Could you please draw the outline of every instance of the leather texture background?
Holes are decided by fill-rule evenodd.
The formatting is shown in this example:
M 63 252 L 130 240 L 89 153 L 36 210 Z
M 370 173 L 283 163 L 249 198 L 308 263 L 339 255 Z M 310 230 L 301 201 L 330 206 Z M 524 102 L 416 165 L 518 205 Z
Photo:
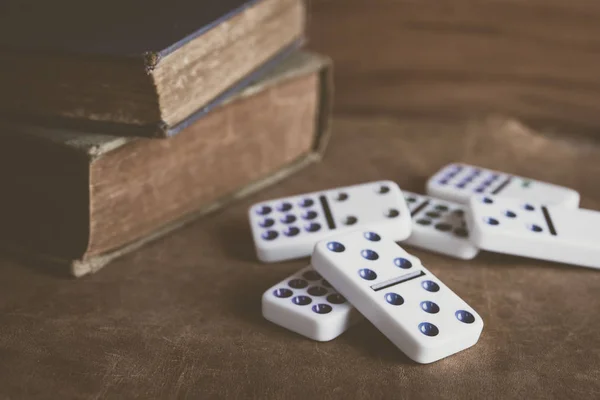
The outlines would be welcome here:
M 49 272 L 44 266 L 0 259 L 0 398 L 147 398 L 250 398 L 271 399 L 322 398 L 469 399 L 597 398 L 600 393 L 600 271 L 483 252 L 473 261 L 461 261 L 409 248 L 428 268 L 479 312 L 486 323 L 479 343 L 471 349 L 427 366 L 411 362 L 368 322 L 364 322 L 329 343 L 315 343 L 263 320 L 260 307 L 262 292 L 307 264 L 307 259 L 265 266 L 256 261 L 246 216 L 247 207 L 259 200 L 378 179 L 395 179 L 404 189 L 422 193 L 427 177 L 447 162 L 462 161 L 574 187 L 582 193 L 582 207 L 600 209 L 600 145 L 592 141 L 531 131 L 513 120 L 494 118 L 459 124 L 347 117 L 334 120 L 335 131 L 323 162 L 312 166 L 281 183 L 228 207 L 117 261 L 95 275 L 75 281 Z

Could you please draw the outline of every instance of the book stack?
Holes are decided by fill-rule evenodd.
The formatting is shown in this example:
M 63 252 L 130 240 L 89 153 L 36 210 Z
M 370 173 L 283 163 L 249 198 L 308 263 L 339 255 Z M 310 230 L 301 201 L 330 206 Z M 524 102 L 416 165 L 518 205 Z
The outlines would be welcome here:
M 331 67 L 328 58 L 301 50 L 305 40 L 306 5 L 303 0 L 106 1 L 95 3 L 61 0 L 31 4 L 11 0 L 0 5 L 0 115 L 0 182 L 0 242 L 2 249 L 67 268 L 73 276 L 82 276 L 202 215 L 283 178 L 320 157 L 328 139 Z

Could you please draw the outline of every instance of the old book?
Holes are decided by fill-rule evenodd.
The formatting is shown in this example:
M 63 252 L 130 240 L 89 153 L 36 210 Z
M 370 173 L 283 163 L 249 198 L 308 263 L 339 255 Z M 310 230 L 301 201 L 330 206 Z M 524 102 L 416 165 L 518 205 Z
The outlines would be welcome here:
M 309 53 L 299 52 L 292 55 L 267 76 L 247 88 L 172 138 L 161 140 L 125 137 L 10 124 L 0 125 L 0 180 L 3 184 L 0 208 L 0 244 L 6 249 L 69 266 L 72 275 L 81 276 L 97 270 L 111 260 L 205 213 L 223 206 L 231 201 L 277 181 L 318 158 L 327 143 L 330 106 L 330 63 L 328 59 Z
M 32 120 L 48 125 L 95 129 L 139 136 L 171 136 L 192 123 L 194 118 L 219 104 L 233 91 L 237 91 L 304 41 L 306 7 L 303 0 L 171 0 L 107 0 L 95 2 L 60 0 L 30 4 L 16 0 L 9 0 L 0 4 L 0 88 L 0 111 L 5 117 Z

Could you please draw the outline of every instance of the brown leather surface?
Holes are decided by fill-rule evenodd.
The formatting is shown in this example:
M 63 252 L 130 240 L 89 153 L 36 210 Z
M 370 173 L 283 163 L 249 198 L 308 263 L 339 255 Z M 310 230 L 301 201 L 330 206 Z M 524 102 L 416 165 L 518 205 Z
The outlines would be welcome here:
M 407 190 L 422 191 L 427 177 L 448 161 L 459 160 L 571 186 L 582 193 L 582 207 L 600 209 L 600 144 L 531 132 L 515 122 L 503 120 L 474 121 L 456 125 L 364 119 L 336 119 L 335 131 L 324 160 L 282 183 L 205 218 L 137 252 L 123 257 L 97 274 L 76 281 L 50 274 L 39 265 L 23 265 L 7 260 L 0 261 L 0 398 L 249 398 L 272 399 L 309 398 L 401 398 L 405 399 L 474 398 L 522 398 L 591 399 L 600 396 L 600 271 L 482 252 L 474 261 L 460 261 L 413 249 L 427 267 L 478 311 L 486 323 L 479 343 L 470 349 L 430 365 L 419 365 L 410 361 L 366 321 L 329 343 L 316 343 L 271 324 L 261 317 L 260 300 L 264 290 L 308 263 L 302 260 L 264 266 L 256 261 L 246 218 L 247 206 L 262 199 L 383 178 L 393 179 Z

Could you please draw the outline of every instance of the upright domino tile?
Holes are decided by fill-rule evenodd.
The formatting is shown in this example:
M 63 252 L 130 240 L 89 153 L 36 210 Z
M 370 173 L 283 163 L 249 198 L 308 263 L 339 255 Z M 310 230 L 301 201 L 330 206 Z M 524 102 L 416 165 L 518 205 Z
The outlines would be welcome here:
M 470 199 L 470 208 L 466 215 L 467 224 L 471 231 L 473 243 L 482 249 L 495 252 L 576 265 L 600 269 L 600 212 L 586 209 L 571 209 L 555 206 L 546 206 L 539 203 L 528 202 L 512 198 L 480 195 Z
M 575 208 L 579 206 L 580 194 L 572 189 L 548 183 L 469 165 L 456 163 L 445 166 L 428 180 L 426 188 L 427 194 L 434 197 L 459 203 L 467 204 L 470 197 L 477 194 L 491 194 L 517 198 L 528 201 L 560 206 L 568 208 Z
M 316 341 L 328 341 L 337 337 L 363 318 L 356 309 L 309 265 L 269 289 L 262 295 L 262 311 L 264 318 L 282 327 Z
M 312 266 L 345 296 L 353 306 L 402 351 L 413 360 L 420 363 L 430 363 L 451 355 L 473 346 L 478 340 L 483 328 L 483 320 L 474 310 L 421 264 L 420 260 L 405 251 L 392 240 L 375 231 L 359 230 L 329 238 L 318 243 L 312 257 Z
M 408 239 L 402 241 L 402 245 L 407 245 L 465 260 L 472 259 L 479 253 L 479 249 L 470 241 L 469 234 L 464 217 L 466 207 L 460 204 L 404 191 L 404 195 L 412 218 L 412 232 Z
M 310 256 L 317 242 L 335 233 L 340 233 L 368 225 L 399 241 L 409 237 L 411 230 L 411 218 L 401 190 L 396 183 L 389 181 L 378 181 L 271 200 L 253 205 L 249 210 L 249 219 L 257 256 L 262 262 L 274 262 Z

